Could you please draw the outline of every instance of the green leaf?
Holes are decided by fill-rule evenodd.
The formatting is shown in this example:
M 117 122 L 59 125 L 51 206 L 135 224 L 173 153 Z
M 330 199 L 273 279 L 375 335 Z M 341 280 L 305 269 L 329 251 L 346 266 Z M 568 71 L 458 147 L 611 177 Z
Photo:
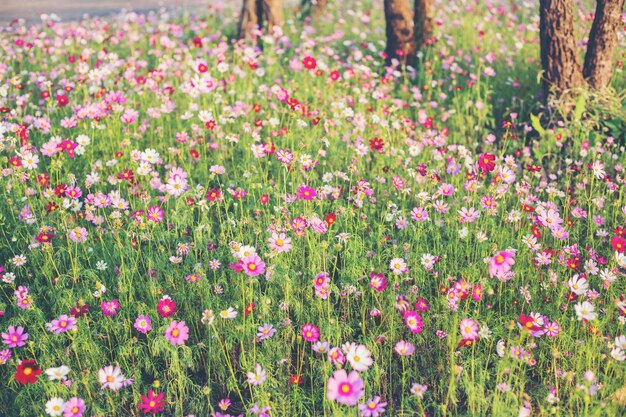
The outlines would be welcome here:
M 530 116 L 532 126 L 542 137 L 545 133 L 545 129 L 541 126 L 541 123 L 539 117 L 531 113 Z
M 577 98 L 574 113 L 574 119 L 576 120 L 580 120 L 584 111 L 585 111 L 586 97 L 582 94 Z

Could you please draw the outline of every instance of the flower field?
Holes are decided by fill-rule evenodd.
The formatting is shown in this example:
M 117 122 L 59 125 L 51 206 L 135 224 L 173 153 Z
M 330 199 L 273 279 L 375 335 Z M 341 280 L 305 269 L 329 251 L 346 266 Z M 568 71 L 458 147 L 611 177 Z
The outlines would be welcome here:
M 537 5 L 533 2 L 455 0 L 437 5 L 436 40 L 419 54 L 417 68 L 385 67 L 383 12 L 378 0 L 331 6 L 321 20 L 302 17 L 290 5 L 285 26 L 261 35 L 258 43 L 235 39 L 238 7 L 213 7 L 195 15 L 164 11 L 62 22 L 47 18 L 34 25 L 16 21 L 0 30 L 0 416 L 364 416 L 611 416 L 626 415 L 626 202 L 624 177 L 626 126 L 623 96 L 580 95 L 571 118 L 562 118 L 541 103 Z M 626 78 L 619 62 L 612 86 L 617 93 L 626 89 Z M 587 9 L 579 11 L 585 31 L 592 25 Z M 622 62 L 626 38 L 620 37 Z

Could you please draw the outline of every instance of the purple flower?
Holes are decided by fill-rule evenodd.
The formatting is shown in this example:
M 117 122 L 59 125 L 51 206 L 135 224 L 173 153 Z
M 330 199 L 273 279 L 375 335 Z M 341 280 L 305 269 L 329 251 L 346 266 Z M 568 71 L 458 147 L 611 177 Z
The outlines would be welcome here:
M 7 345 L 10 348 L 14 348 L 24 346 L 25 342 L 28 338 L 28 334 L 24 330 L 23 326 L 18 326 L 17 328 L 13 326 L 9 326 L 7 332 L 1 334 L 3 343 Z

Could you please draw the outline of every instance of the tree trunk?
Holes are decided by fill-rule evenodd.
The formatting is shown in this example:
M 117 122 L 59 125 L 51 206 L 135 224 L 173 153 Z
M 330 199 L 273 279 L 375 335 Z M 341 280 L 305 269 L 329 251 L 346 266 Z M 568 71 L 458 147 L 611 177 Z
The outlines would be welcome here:
M 414 65 L 415 59 L 416 44 L 413 34 L 413 21 L 409 4 L 409 0 L 384 0 L 384 8 L 386 24 L 386 30 L 387 44 L 386 48 L 387 60 L 387 64 L 390 64 L 392 59 L 395 58 L 409 65 Z
M 312 0 L 313 5 L 314 9 L 313 13 L 315 17 L 318 17 L 322 15 L 326 10 L 327 4 L 328 4 L 328 0 Z
M 414 5 L 414 31 L 416 36 L 417 48 L 421 48 L 427 41 L 433 37 L 434 27 L 434 0 L 415 0 Z
M 282 26 L 284 21 L 283 14 L 283 0 L 257 0 L 257 8 L 258 18 L 259 22 L 267 22 L 268 33 L 271 33 L 274 26 Z
M 256 4 L 256 0 L 243 0 L 243 5 L 238 28 L 238 38 L 241 39 L 250 36 L 255 27 L 259 24 Z
M 621 15 L 624 4 L 624 0 L 597 0 L 595 15 L 589 38 L 584 64 L 583 75 L 592 87 L 596 89 L 602 89 L 608 86 L 612 77 L 614 56 L 617 43 L 617 34 L 621 24 Z
M 543 77 L 544 92 L 547 96 L 552 88 L 559 95 L 565 91 L 583 86 L 584 81 L 579 60 L 579 52 L 576 45 L 573 22 L 573 11 L 572 0 L 540 0 L 540 33 L 541 61 L 544 72 Z

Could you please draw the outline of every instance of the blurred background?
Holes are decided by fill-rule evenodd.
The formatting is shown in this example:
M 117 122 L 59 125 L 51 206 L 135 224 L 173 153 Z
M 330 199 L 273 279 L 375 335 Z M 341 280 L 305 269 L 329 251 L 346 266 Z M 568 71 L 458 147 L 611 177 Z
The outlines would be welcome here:
M 104 16 L 115 13 L 124 8 L 128 10 L 143 11 L 154 9 L 164 6 L 171 8 L 185 8 L 192 9 L 204 6 L 221 4 L 226 5 L 232 5 L 236 0 L 0 0 L 0 22 L 9 22 L 17 18 L 23 18 L 30 22 L 39 20 L 42 13 L 50 14 L 54 13 L 63 20 L 70 20 L 79 19 L 85 14 L 92 16 Z

